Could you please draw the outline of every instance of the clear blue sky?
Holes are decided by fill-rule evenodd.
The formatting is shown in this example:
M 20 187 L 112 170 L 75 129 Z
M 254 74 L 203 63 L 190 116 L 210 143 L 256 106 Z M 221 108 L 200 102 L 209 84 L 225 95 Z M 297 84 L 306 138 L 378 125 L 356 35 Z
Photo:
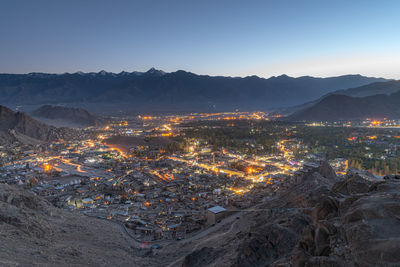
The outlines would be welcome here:
M 317 76 L 333 76 L 348 73 L 354 73 L 400 79 L 400 1 L 383 1 L 295 0 L 291 1 L 279 0 L 272 1 L 196 0 L 162 0 L 158 1 L 146 0 L 141 1 L 99 0 L 0 0 L 0 72 L 15 73 L 40 72 L 60 73 L 82 71 L 86 72 L 103 70 L 115 72 L 139 70 L 143 71 L 153 67 L 169 72 L 182 69 L 201 74 L 238 76 L 255 75 L 267 77 L 284 73 L 294 76 L 308 75 Z

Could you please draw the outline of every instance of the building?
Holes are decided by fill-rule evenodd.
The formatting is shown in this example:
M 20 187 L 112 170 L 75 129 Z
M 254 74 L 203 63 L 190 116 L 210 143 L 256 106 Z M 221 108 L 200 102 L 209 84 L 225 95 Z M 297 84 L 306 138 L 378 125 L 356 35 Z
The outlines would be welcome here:
M 224 218 L 226 215 L 226 209 L 220 206 L 215 206 L 213 207 L 208 209 L 207 212 L 207 224 L 213 224 Z

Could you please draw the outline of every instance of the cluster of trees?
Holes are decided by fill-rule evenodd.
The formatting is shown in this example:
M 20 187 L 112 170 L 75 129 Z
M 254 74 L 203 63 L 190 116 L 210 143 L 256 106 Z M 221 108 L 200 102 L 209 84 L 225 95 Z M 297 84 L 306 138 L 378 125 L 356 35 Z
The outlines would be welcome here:
M 171 154 L 173 153 L 185 151 L 187 149 L 188 143 L 184 137 L 182 136 L 177 136 L 172 138 L 171 137 L 171 142 L 166 145 L 163 149 L 166 152 Z
M 400 158 L 396 157 L 388 159 L 383 160 L 364 158 L 353 158 L 349 160 L 349 168 L 365 169 L 375 174 L 380 175 L 395 174 L 399 173 L 400 169 Z
M 212 146 L 215 151 L 221 148 L 228 148 L 233 151 L 248 154 L 269 154 L 278 153 L 279 151 L 275 145 L 281 138 L 285 136 L 286 131 L 286 127 L 292 124 L 280 122 L 260 121 L 236 120 L 234 121 L 210 121 L 192 122 L 189 124 L 183 125 L 183 132 L 186 137 L 191 138 L 195 138 L 204 142 Z

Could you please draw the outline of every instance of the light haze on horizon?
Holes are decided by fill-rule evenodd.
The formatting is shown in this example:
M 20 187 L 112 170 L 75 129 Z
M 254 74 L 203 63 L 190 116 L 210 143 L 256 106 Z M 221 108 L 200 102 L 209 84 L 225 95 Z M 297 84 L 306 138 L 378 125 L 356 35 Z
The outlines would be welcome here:
M 233 76 L 257 75 L 261 77 L 267 77 L 285 74 L 296 77 L 305 75 L 323 77 L 351 74 L 400 79 L 400 1 L 389 0 L 385 1 L 320 1 L 316 0 L 294 1 L 230 1 L 226 0 L 182 1 L 134 1 L 76 0 L 62 1 L 40 0 L 0 0 L 0 73 L 18 73 L 41 72 L 58 73 L 82 71 L 87 72 L 96 72 L 103 69 L 111 72 L 132 71 L 145 71 L 152 67 L 169 72 L 181 69 L 199 74 Z

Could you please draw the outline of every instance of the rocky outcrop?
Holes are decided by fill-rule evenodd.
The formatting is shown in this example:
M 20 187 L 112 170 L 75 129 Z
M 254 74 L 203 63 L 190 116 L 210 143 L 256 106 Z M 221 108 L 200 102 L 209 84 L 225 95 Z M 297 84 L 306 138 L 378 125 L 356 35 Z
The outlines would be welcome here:
M 55 208 L 47 201 L 23 189 L 0 183 L 0 266 L 133 266 L 138 265 L 137 260 L 132 254 L 132 249 L 119 230 L 107 222 L 68 212 Z
M 236 247 L 236 257 L 230 262 L 234 266 L 400 266 L 400 255 L 397 251 L 400 247 L 400 181 L 396 175 L 370 181 L 354 173 L 350 173 L 342 178 L 336 176 L 328 164 L 322 163 L 320 168 L 304 171 L 288 181 L 289 186 L 263 206 L 266 212 L 255 215 L 248 215 L 248 220 L 253 223 L 247 234 L 238 240 Z
M 182 265 L 184 267 L 206 266 L 215 260 L 221 254 L 222 250 L 220 248 L 219 250 L 209 247 L 204 247 L 200 249 L 199 249 L 188 255 L 185 258 Z
M 20 141 L 22 143 L 31 143 L 41 141 L 55 141 L 61 139 L 68 139 L 77 134 L 72 129 L 62 128 L 58 128 L 47 125 L 40 122 L 34 119 L 22 112 L 15 112 L 8 108 L 0 105 L 0 141 L 4 144 L 11 143 L 16 141 Z

